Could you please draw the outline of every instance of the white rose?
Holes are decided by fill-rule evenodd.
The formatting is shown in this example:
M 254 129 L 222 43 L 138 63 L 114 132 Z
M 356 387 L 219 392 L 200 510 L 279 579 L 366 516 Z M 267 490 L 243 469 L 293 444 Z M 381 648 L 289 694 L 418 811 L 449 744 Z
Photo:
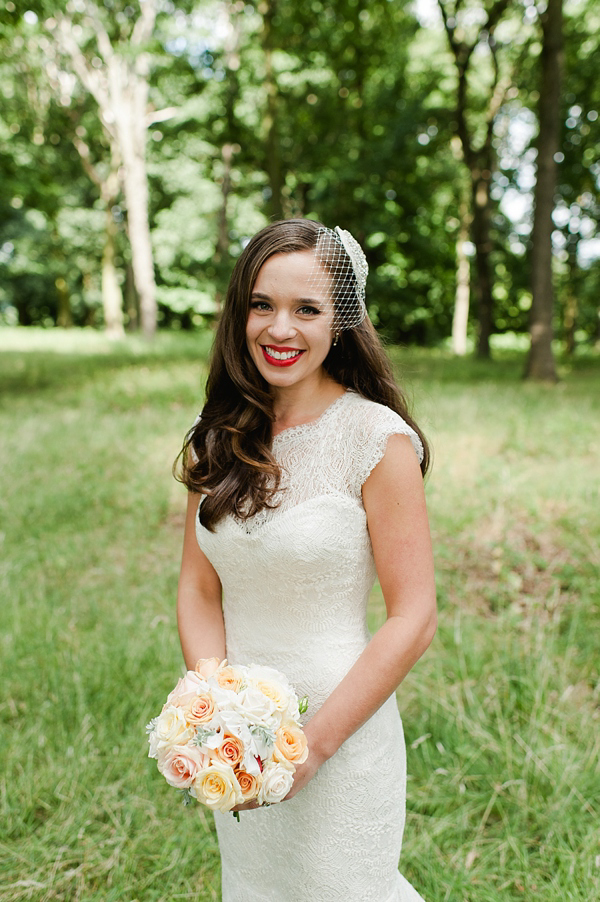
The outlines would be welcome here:
M 230 710 L 236 710 L 237 704 L 237 693 L 229 689 L 222 688 L 210 677 L 209 684 L 210 692 L 215 701 L 219 711 Z
M 271 729 L 277 729 L 279 718 L 277 714 L 277 709 L 274 701 L 257 688 L 253 686 L 249 686 L 237 695 L 237 709 L 247 721 L 265 726 Z
M 154 759 L 158 758 L 158 738 L 155 726 L 148 734 L 149 749 L 148 753 L 148 757 Z
M 259 792 L 258 799 L 259 804 L 269 803 L 268 804 L 281 802 L 291 789 L 293 782 L 293 772 L 286 767 L 276 763 L 269 763 L 264 768 L 262 774 L 262 785 Z
M 217 716 L 221 725 L 226 731 L 231 733 L 241 739 L 244 743 L 248 743 L 251 739 L 250 730 L 250 726 L 252 721 L 245 717 L 242 710 L 222 710 Z
M 180 745 L 185 745 L 186 742 L 194 737 L 195 730 L 187 724 L 181 708 L 171 705 L 165 707 L 157 719 L 155 728 L 156 738 L 156 742 L 155 749 L 158 751 L 167 746 Z

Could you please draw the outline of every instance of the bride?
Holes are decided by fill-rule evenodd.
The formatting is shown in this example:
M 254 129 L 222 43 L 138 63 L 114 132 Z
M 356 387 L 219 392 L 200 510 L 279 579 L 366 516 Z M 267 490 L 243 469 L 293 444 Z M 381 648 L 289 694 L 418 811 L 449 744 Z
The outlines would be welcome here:
M 229 814 L 214 812 L 222 861 L 222 902 L 406 902 L 422 898 L 398 872 L 405 813 L 406 769 L 404 739 L 394 691 L 431 642 L 437 626 L 433 566 L 423 484 L 429 458 L 426 440 L 410 416 L 365 307 L 366 260 L 358 243 L 346 232 L 305 219 L 271 223 L 252 238 L 234 267 L 215 343 L 202 413 L 185 439 L 180 477 L 189 491 L 177 609 L 180 638 L 186 665 L 192 670 L 199 658 L 226 657 L 233 664 L 263 663 L 284 672 L 299 695 L 310 698 L 304 724 L 310 755 L 296 770 L 292 788 L 282 803 L 272 806 L 242 805 L 239 823 Z M 387 611 L 385 623 L 371 638 L 366 625 L 366 605 L 376 575 L 379 579 Z

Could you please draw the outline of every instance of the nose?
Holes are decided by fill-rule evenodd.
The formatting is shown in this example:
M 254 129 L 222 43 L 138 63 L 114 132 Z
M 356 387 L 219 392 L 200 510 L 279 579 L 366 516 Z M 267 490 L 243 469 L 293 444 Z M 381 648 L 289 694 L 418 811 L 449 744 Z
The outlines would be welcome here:
M 282 342 L 294 337 L 296 333 L 290 314 L 287 310 L 279 310 L 274 316 L 268 328 L 268 331 L 273 340 Z

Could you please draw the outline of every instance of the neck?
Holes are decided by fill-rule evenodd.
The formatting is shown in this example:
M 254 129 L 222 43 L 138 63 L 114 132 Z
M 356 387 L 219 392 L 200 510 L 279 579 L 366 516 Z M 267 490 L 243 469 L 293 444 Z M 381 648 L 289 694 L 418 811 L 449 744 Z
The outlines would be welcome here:
M 283 389 L 279 387 L 274 393 L 274 409 L 275 415 L 274 434 L 291 426 L 300 425 L 315 419 L 344 392 L 343 387 L 328 375 L 324 373 L 319 375 L 307 385 L 304 379 L 301 383 Z

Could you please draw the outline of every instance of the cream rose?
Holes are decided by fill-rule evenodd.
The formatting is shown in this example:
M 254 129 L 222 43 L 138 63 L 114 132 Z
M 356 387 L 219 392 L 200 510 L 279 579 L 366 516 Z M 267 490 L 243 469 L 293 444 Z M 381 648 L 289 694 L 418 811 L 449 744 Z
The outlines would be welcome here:
M 199 659 L 195 666 L 195 672 L 199 674 L 202 678 L 207 679 L 212 676 L 220 665 L 220 660 L 215 657 L 210 658 L 203 658 Z
M 283 712 L 288 708 L 290 698 L 289 694 L 281 684 L 275 681 L 263 679 L 258 679 L 254 685 L 258 689 L 270 700 L 272 701 L 278 711 Z
M 187 721 L 192 724 L 200 724 L 207 723 L 211 720 L 215 713 L 216 708 L 214 699 L 210 693 L 204 693 L 193 697 L 184 709 L 184 713 Z
M 232 768 L 219 762 L 214 762 L 208 768 L 198 773 L 194 782 L 194 791 L 197 799 L 212 809 L 224 812 L 230 811 L 234 806 L 243 802 L 243 796 L 238 781 Z
M 238 737 L 225 733 L 223 739 L 219 747 L 215 749 L 214 754 L 219 760 L 233 768 L 241 763 L 244 755 L 244 743 Z
M 183 711 L 180 708 L 173 705 L 168 705 L 163 710 L 157 719 L 155 727 L 156 739 L 156 749 L 161 750 L 166 746 L 183 745 L 194 736 L 194 729 L 187 724 Z
M 194 781 L 199 771 L 210 764 L 209 756 L 193 746 L 181 746 L 177 745 L 166 748 L 163 755 L 159 754 L 158 768 L 170 785 L 179 789 L 189 788 Z
M 257 798 L 262 782 L 262 777 L 260 773 L 256 775 L 243 771 L 238 771 L 236 775 L 245 803 Z
M 277 763 L 269 763 L 264 768 L 262 774 L 262 785 L 259 791 L 258 798 L 259 804 L 269 804 L 281 802 L 291 789 L 293 782 L 293 772 L 284 766 Z
M 288 721 L 283 723 L 276 733 L 276 747 L 288 761 L 298 764 L 303 763 L 308 758 L 308 749 L 306 737 L 300 727 L 292 721 Z
M 235 692 L 239 692 L 243 685 L 244 679 L 243 675 L 232 666 L 220 667 L 214 674 L 214 677 L 221 688 Z

